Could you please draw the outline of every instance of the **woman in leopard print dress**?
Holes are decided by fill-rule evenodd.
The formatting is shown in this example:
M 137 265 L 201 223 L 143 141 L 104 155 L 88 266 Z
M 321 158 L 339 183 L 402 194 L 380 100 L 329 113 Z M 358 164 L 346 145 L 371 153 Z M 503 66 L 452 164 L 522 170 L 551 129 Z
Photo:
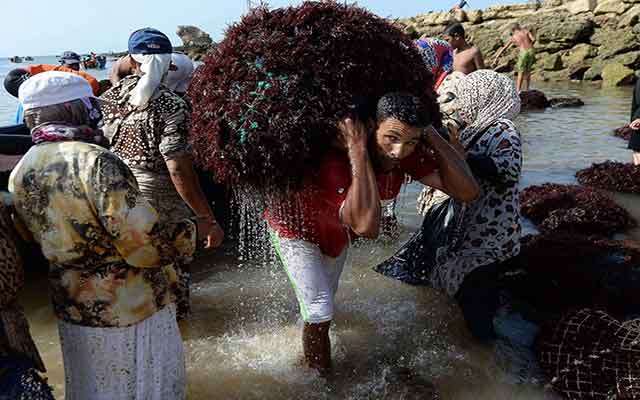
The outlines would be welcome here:
M 45 371 L 42 360 L 29 332 L 29 326 L 22 309 L 17 302 L 17 296 L 24 283 L 24 276 L 22 262 L 15 245 L 14 240 L 17 234 L 13 227 L 7 208 L 4 203 L 0 202 L 0 399 L 25 400 L 45 400 L 54 399 L 51 390 L 39 373 Z
M 484 341 L 495 338 L 492 320 L 498 304 L 498 294 L 497 279 L 505 261 L 519 253 L 521 229 L 520 220 L 519 185 L 522 162 L 522 151 L 520 135 L 512 120 L 520 112 L 520 99 L 512 81 L 504 75 L 488 70 L 479 70 L 464 77 L 457 86 L 456 109 L 465 127 L 459 132 L 458 148 L 465 149 L 468 163 L 481 187 L 481 195 L 474 201 L 461 206 L 463 213 L 460 238 L 454 243 L 437 250 L 435 267 L 431 273 L 431 283 L 457 299 L 472 334 L 477 338 Z

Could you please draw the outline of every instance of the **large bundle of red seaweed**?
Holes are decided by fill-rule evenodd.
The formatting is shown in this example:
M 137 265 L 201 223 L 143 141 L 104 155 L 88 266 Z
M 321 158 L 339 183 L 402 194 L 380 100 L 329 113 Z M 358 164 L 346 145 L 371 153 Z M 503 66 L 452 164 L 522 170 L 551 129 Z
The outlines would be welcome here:
M 558 231 L 609 235 L 635 226 L 635 222 L 629 213 L 605 194 L 599 191 L 574 185 L 548 184 L 534 186 L 524 189 L 521 193 L 521 208 L 523 215 L 529 218 L 544 232 Z
M 609 161 L 593 164 L 591 167 L 578 171 L 576 175 L 579 182 L 584 185 L 610 191 L 629 193 L 640 193 L 640 167 L 629 163 L 624 163 Z
M 315 168 L 320 158 L 336 136 L 336 121 L 353 114 L 365 118 L 374 117 L 377 100 L 388 92 L 401 91 L 410 92 L 423 100 L 436 126 L 440 125 L 438 108 L 432 89 L 432 76 L 426 69 L 418 52 L 413 48 L 411 39 L 387 21 L 359 7 L 328 2 L 306 2 L 299 6 L 270 10 L 265 7 L 255 8 L 238 23 L 229 28 L 224 39 L 206 57 L 203 65 L 196 72 L 189 91 L 193 104 L 192 142 L 196 161 L 215 175 L 218 181 L 228 184 L 241 183 L 257 188 L 286 188 L 301 181 L 302 177 Z

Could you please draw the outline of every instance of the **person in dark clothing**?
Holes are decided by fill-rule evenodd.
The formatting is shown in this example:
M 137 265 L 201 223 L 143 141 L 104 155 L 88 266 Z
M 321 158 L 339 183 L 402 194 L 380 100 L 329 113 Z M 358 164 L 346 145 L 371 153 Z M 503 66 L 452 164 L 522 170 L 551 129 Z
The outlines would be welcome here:
M 640 79 L 636 84 L 633 95 L 630 122 L 631 120 L 630 126 L 633 130 L 629 141 L 628 148 L 632 150 L 633 152 L 632 160 L 634 165 L 640 165 Z

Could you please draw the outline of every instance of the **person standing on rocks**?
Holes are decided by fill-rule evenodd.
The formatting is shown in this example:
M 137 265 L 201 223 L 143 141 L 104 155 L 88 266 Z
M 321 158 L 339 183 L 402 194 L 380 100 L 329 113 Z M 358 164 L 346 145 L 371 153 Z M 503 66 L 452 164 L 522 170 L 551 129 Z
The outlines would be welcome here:
M 494 61 L 494 65 L 497 65 L 499 59 L 505 51 L 515 44 L 520 49 L 520 53 L 518 59 L 516 67 L 518 72 L 516 87 L 518 91 L 528 91 L 530 86 L 530 79 L 532 71 L 536 61 L 534 50 L 535 37 L 529 30 L 522 27 L 517 23 L 512 25 L 511 30 L 512 34 L 510 39 L 496 54 Z
M 632 150 L 633 154 L 632 158 L 633 164 L 637 166 L 640 165 L 640 79 L 636 84 L 633 95 L 631 111 L 631 121 L 630 126 L 633 130 L 629 140 L 628 148 Z
M 476 71 L 476 70 L 485 68 L 484 61 L 481 51 L 476 47 L 469 45 L 466 41 L 466 36 L 464 28 L 461 23 L 456 23 L 449 26 L 443 33 L 444 39 L 451 45 L 454 50 L 454 57 L 453 70 L 462 73 L 466 75 Z

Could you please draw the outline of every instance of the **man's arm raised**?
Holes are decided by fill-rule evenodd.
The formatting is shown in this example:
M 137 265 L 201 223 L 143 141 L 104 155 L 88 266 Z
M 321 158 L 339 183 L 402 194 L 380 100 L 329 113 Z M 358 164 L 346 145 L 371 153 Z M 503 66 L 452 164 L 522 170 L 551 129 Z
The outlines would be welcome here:
M 351 171 L 352 181 L 341 209 L 340 217 L 343 224 L 349 226 L 357 235 L 368 238 L 376 238 L 379 233 L 380 218 L 381 210 L 379 193 L 376 178 L 367 148 L 368 132 L 366 128 L 361 122 L 350 119 L 346 119 L 338 124 L 343 141 L 347 148 L 351 165 Z

